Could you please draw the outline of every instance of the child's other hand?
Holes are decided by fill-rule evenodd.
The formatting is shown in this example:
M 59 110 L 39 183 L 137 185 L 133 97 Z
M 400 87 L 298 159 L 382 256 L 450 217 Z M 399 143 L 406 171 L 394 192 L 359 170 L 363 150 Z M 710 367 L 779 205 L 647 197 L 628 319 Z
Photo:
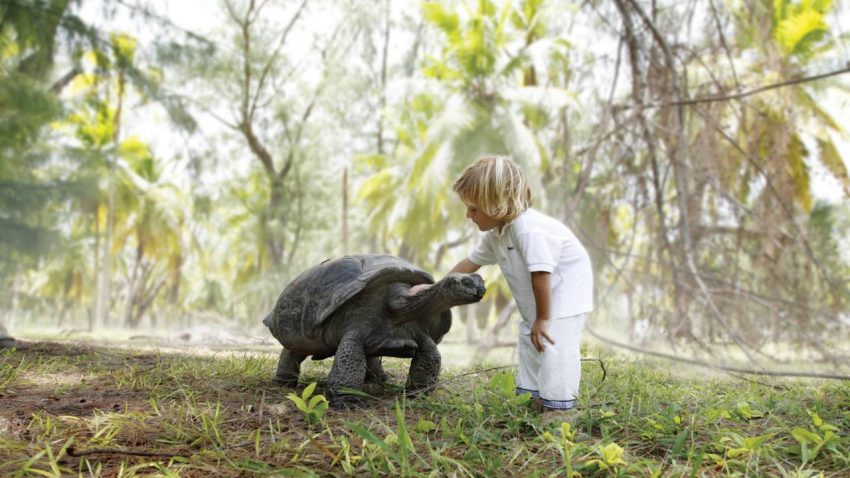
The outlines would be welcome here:
M 531 330 L 530 337 L 532 343 L 538 352 L 543 352 L 545 348 L 543 339 L 545 338 L 550 344 L 554 345 L 555 343 L 547 333 L 549 323 L 549 319 L 541 319 L 537 318 L 534 323 Z
M 408 292 L 408 295 L 411 296 L 415 295 L 420 292 L 430 287 L 432 285 L 430 284 L 419 284 L 411 287 Z

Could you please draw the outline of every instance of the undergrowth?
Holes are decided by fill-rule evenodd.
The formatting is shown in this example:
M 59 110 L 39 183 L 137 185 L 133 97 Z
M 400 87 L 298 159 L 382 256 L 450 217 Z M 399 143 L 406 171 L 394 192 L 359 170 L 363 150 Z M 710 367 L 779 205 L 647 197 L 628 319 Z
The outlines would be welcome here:
M 406 360 L 384 360 L 394 382 L 366 387 L 365 408 L 348 411 L 328 409 L 323 394 L 329 363 L 306 363 L 300 389 L 276 387 L 270 383 L 277 356 L 271 353 L 206 356 L 136 352 L 116 349 L 45 344 L 0 352 L 0 476 L 370 476 L 515 476 L 650 477 L 779 476 L 783 477 L 850 476 L 850 385 L 840 382 L 771 380 L 769 384 L 726 376 L 672 374 L 667 364 L 647 364 L 614 357 L 605 359 L 606 379 L 594 362 L 585 362 L 581 396 L 576 410 L 552 416 L 536 412 L 528 395 L 515 396 L 511 369 L 477 369 L 443 373 L 440 386 L 426 396 L 408 397 L 397 383 L 404 383 Z

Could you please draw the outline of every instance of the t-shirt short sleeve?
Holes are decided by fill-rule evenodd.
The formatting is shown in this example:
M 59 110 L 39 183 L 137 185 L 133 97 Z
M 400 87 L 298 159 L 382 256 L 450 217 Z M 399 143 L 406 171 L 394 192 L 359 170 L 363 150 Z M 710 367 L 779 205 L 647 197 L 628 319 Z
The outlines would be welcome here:
M 517 240 L 519 249 L 527 266 L 528 272 L 535 272 L 539 271 L 552 273 L 558 263 L 560 242 L 540 232 L 534 231 L 529 231 L 518 235 Z
M 473 252 L 469 255 L 468 259 L 479 266 L 496 264 L 498 259 L 495 252 L 496 242 L 492 233 L 486 233 Z

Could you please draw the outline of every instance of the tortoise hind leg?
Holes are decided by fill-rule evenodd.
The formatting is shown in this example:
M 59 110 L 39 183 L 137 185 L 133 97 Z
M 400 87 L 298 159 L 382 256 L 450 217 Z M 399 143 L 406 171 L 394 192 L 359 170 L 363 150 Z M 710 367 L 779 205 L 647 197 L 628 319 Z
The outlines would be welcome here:
M 384 370 L 382 366 L 382 356 L 375 356 L 367 358 L 367 367 L 365 381 L 371 383 L 383 383 L 388 381 L 390 377 Z
M 300 366 L 306 356 L 296 354 L 284 348 L 281 353 L 274 380 L 275 384 L 293 387 L 297 385 L 300 373 Z

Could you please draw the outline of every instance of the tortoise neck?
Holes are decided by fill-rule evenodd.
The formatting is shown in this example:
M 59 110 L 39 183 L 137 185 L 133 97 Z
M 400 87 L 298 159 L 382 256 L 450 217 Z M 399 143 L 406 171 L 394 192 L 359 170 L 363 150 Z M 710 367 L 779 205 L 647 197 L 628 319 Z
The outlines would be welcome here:
M 403 323 L 414 319 L 430 317 L 439 314 L 457 304 L 452 301 L 448 292 L 442 283 L 439 282 L 414 295 L 408 295 L 409 286 L 399 287 L 394 295 L 396 300 L 390 301 L 390 306 L 395 316 L 398 323 Z

